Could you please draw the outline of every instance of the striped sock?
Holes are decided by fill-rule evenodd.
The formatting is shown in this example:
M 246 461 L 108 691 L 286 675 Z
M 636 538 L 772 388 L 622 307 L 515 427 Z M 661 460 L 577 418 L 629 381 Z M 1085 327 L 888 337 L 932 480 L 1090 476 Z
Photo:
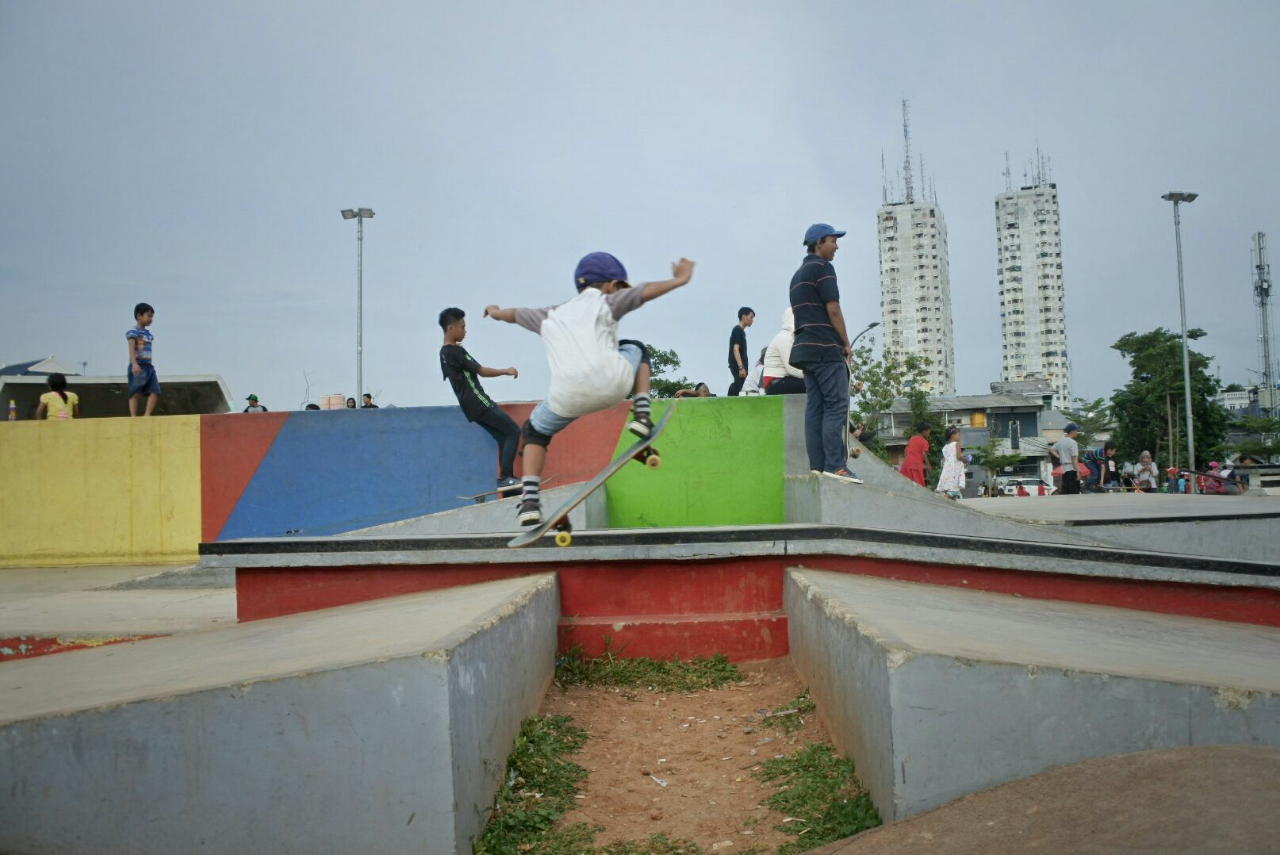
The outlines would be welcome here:
M 651 418 L 651 408 L 650 397 L 648 393 L 636 393 L 633 399 L 633 410 L 636 415 L 643 415 Z
M 532 475 L 525 475 L 522 479 L 522 484 L 523 488 L 522 495 L 523 500 L 533 499 L 539 500 L 541 477 Z

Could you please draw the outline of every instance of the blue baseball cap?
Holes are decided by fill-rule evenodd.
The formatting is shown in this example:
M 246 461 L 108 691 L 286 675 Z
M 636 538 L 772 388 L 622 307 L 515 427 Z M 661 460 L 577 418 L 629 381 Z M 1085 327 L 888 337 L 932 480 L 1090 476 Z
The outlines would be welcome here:
M 1078 426 L 1073 422 L 1069 422 L 1066 426 L 1063 433 L 1069 433 L 1079 430 Z
M 582 290 L 586 286 L 591 284 L 616 280 L 626 287 L 630 287 L 627 281 L 627 272 L 621 262 L 614 256 L 606 252 L 593 252 L 586 255 L 578 262 L 574 275 L 574 281 L 578 290 Z
M 830 225 L 825 223 L 816 223 L 808 227 L 805 233 L 804 242 L 806 245 L 818 241 L 827 236 L 844 237 L 847 233 L 844 231 L 839 231 Z

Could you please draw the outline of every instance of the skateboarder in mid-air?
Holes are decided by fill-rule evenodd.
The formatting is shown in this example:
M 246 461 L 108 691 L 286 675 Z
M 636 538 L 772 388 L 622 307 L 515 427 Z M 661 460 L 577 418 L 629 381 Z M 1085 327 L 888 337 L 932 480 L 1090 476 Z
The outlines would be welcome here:
M 618 340 L 618 321 L 626 314 L 690 281 L 695 263 L 683 258 L 674 264 L 672 279 L 630 287 L 624 266 L 610 253 L 594 252 L 580 259 L 573 278 L 579 295 L 564 303 L 548 308 L 502 308 L 492 304 L 485 309 L 485 316 L 519 325 L 541 335 L 547 349 L 552 378 L 547 399 L 537 405 L 522 428 L 525 444 L 523 475 L 523 497 L 517 512 L 520 525 L 539 525 L 543 519 L 539 493 L 546 450 L 553 436 L 579 417 L 607 408 L 633 394 L 632 418 L 627 429 L 643 439 L 653 430 L 650 401 L 650 370 L 648 349 L 638 340 Z

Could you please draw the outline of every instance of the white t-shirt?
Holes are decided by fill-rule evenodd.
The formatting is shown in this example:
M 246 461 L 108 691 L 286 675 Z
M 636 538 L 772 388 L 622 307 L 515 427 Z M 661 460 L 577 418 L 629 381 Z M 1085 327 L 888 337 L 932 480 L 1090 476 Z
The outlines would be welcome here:
M 764 365 L 764 376 L 775 378 L 790 376 L 803 378 L 803 371 L 791 365 L 789 359 L 794 340 L 794 318 L 792 310 L 789 306 L 783 313 L 782 328 L 772 339 L 766 349 Z
M 551 372 L 551 384 L 546 402 L 557 415 L 572 418 L 588 414 L 611 406 L 627 397 L 634 387 L 635 369 L 618 351 L 618 319 L 643 304 L 642 288 L 624 288 L 608 296 L 595 287 L 586 287 L 573 299 L 554 307 L 515 310 L 516 324 L 539 334 L 545 343 Z
M 744 396 L 765 394 L 761 386 L 764 369 L 763 363 L 759 363 L 749 371 L 741 389 L 740 394 Z
M 1059 464 L 1065 467 L 1071 467 L 1073 459 L 1078 461 L 1079 455 L 1079 447 L 1077 441 L 1069 436 L 1065 435 L 1054 444 L 1053 449 L 1057 453 Z

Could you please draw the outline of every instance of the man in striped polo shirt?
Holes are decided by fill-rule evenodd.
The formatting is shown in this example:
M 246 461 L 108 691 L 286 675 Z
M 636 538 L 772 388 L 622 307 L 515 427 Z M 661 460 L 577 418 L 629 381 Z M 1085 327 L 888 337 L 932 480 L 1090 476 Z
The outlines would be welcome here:
M 807 400 L 805 419 L 806 447 L 812 471 L 855 483 L 863 483 L 848 469 L 847 428 L 849 408 L 849 372 L 850 344 L 840 304 L 835 270 L 832 261 L 838 248 L 837 240 L 847 234 L 824 223 L 810 225 L 803 239 L 808 253 L 790 282 L 790 302 L 795 320 L 795 340 L 789 356 L 790 364 L 804 372 Z

